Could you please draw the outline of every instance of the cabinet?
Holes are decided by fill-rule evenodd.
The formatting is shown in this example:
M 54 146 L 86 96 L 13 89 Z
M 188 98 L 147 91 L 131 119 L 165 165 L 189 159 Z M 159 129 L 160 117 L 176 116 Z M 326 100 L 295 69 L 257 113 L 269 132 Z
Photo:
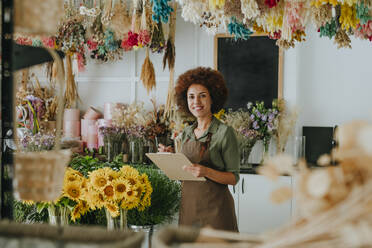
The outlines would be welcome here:
M 292 213 L 292 200 L 278 205 L 271 202 L 270 195 L 273 190 L 281 186 L 287 186 L 292 188 L 292 178 L 288 176 L 281 176 L 277 182 L 273 182 L 261 175 L 249 174 L 241 174 L 239 183 L 235 187 L 229 186 L 229 188 L 234 198 L 235 204 L 235 209 L 237 214 L 239 230 L 240 232 L 245 233 L 258 234 L 283 225 L 290 220 Z

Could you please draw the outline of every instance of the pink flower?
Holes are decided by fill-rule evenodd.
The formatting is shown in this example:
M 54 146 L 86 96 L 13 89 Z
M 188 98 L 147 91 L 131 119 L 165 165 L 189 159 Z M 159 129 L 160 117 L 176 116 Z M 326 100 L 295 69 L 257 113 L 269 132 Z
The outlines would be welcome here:
M 81 53 L 77 53 L 77 57 L 78 67 L 79 72 L 81 72 L 85 70 L 85 59 L 83 55 Z

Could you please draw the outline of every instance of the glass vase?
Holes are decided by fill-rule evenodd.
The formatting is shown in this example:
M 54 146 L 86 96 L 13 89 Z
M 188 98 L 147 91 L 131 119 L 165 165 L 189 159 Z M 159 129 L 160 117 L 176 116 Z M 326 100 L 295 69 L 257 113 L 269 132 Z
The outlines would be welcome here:
M 144 153 L 144 147 L 143 140 L 140 138 L 134 138 L 130 140 L 130 160 L 132 164 L 141 164 L 143 163 Z
M 104 136 L 104 148 L 105 152 L 108 162 L 112 162 L 114 158 L 122 152 L 123 140 L 121 137 L 111 137 L 108 135 L 106 136 Z
M 120 208 L 120 213 L 118 217 L 112 217 L 110 213 L 107 209 L 105 209 L 106 215 L 107 226 L 107 230 L 111 231 L 112 230 L 126 230 L 128 229 L 127 224 L 127 210 Z
M 69 223 L 69 216 L 70 212 L 68 208 L 66 207 L 58 207 L 54 205 L 50 205 L 49 204 L 48 209 L 49 225 L 60 226 L 67 226 Z
M 262 158 L 260 163 L 263 164 L 264 161 L 267 156 L 268 158 L 269 152 L 269 144 L 270 146 L 271 137 L 264 137 L 263 140 L 263 151 Z
M 250 167 L 249 158 L 250 154 L 252 150 L 253 146 L 243 146 L 241 149 L 241 159 L 240 163 L 242 167 Z

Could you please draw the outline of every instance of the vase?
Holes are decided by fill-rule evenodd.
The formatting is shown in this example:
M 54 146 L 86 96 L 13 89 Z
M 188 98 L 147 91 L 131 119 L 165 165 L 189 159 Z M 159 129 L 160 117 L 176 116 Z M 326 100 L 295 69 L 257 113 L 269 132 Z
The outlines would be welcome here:
M 119 216 L 115 217 L 115 218 L 111 216 L 110 212 L 106 209 L 105 208 L 107 225 L 107 230 L 111 231 L 114 230 L 126 230 L 128 229 L 127 222 L 127 210 L 120 208 L 119 212 L 120 212 Z
M 118 137 L 115 138 L 108 135 L 107 135 L 105 136 L 104 137 L 104 148 L 105 152 L 108 162 L 112 162 L 114 158 L 122 152 L 123 140 L 122 138 Z
M 263 151 L 262 158 L 260 163 L 262 164 L 267 156 L 269 155 L 269 148 L 271 137 L 264 137 L 263 140 Z
M 54 205 L 49 205 L 48 208 L 48 210 L 49 224 L 55 226 L 67 226 L 69 223 L 69 216 L 70 212 L 68 208 L 66 207 L 58 207 Z
M 249 158 L 250 154 L 252 150 L 253 146 L 243 146 L 241 149 L 241 156 L 240 165 L 243 167 L 250 167 Z
M 143 163 L 144 153 L 144 147 L 143 140 L 140 138 L 134 138 L 130 140 L 130 160 L 132 164 L 141 164 Z
M 154 232 L 156 226 L 152 225 L 139 226 L 135 225 L 129 225 L 129 227 L 132 231 L 137 232 L 144 232 L 145 234 L 145 238 L 144 243 L 146 247 L 151 248 L 152 246 L 152 236 Z

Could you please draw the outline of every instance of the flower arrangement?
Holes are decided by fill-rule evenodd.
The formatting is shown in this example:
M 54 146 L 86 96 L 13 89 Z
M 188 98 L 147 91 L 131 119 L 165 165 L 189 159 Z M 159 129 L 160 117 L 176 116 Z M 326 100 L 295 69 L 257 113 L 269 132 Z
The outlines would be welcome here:
M 271 137 L 276 134 L 278 126 L 278 119 L 279 113 L 277 100 L 272 101 L 272 108 L 266 108 L 263 102 L 257 102 L 253 105 L 250 101 L 247 105 L 250 120 L 252 123 L 252 128 L 259 133 L 260 138 L 264 141 L 264 147 L 266 152 L 268 151 L 268 147 Z
M 99 169 L 89 173 L 87 198 L 88 203 L 91 209 L 106 207 L 105 208 L 113 218 L 119 216 L 119 210 L 122 209 L 129 210 L 135 208 L 142 210 L 151 205 L 151 198 L 152 188 L 150 183 L 146 174 L 141 174 L 135 169 L 129 166 L 123 166 L 119 171 L 115 171 L 107 167 Z

